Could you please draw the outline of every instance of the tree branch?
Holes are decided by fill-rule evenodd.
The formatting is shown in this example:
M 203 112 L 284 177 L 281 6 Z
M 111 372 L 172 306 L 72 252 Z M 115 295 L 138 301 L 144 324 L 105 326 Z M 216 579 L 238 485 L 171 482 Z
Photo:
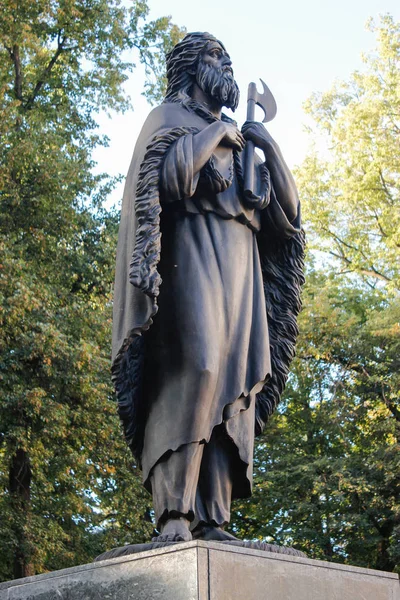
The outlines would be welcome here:
M 22 73 L 20 55 L 19 50 L 19 46 L 15 43 L 12 48 L 5 46 L 5 47 L 9 54 L 13 62 L 14 66 L 15 75 L 14 86 L 14 91 L 16 99 L 23 101 L 22 94 Z
M 369 269 L 362 268 L 358 268 L 347 272 L 354 272 L 356 271 L 365 276 L 369 277 L 373 277 L 379 279 L 383 281 L 388 282 L 392 281 L 391 279 L 382 274 L 378 272 L 373 268 Z M 334 257 L 339 259 L 343 261 L 348 265 L 352 265 L 352 261 L 347 257 L 341 254 L 338 254 L 332 251 L 327 252 Z M 367 282 L 367 283 L 372 289 L 375 287 Z
M 329 229 L 324 228 L 325 232 L 333 238 L 337 242 L 337 246 L 340 253 L 341 254 L 337 254 L 331 251 L 328 253 L 342 260 L 348 265 L 352 265 L 353 261 L 347 257 L 344 253 L 342 246 L 344 246 L 358 253 L 363 257 L 366 262 L 368 262 L 366 255 L 358 248 L 346 242 L 340 238 Z M 368 276 L 374 277 L 384 281 L 388 283 L 392 281 L 392 279 L 376 270 L 371 264 L 369 268 L 364 268 L 354 269 L 362 274 Z
M 65 49 L 65 44 L 67 40 L 67 36 L 61 37 L 61 29 L 58 33 L 57 44 L 57 48 L 53 56 L 39 78 L 34 89 L 32 93 L 25 104 L 25 109 L 29 111 L 32 107 L 41 89 L 45 83 L 59 57 Z
M 385 180 L 381 169 L 379 168 L 378 170 L 383 189 L 386 194 L 386 195 L 390 201 L 391 205 L 395 204 L 394 203 L 394 200 L 392 195 Z
M 388 235 L 384 230 L 382 226 L 380 221 L 379 216 L 375 210 L 373 210 L 373 216 L 375 219 L 379 230 L 382 236 L 387 238 L 388 236 Z

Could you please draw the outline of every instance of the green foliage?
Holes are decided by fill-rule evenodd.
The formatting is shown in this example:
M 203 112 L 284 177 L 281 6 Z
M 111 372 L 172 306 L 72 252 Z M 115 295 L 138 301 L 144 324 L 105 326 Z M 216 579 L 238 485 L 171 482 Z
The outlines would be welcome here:
M 399 389 L 398 362 L 400 343 L 398 328 L 390 325 L 400 317 L 398 303 L 388 313 L 379 291 L 362 291 L 352 284 L 316 272 L 310 273 L 304 295 L 304 310 L 301 317 L 301 335 L 289 386 L 279 411 L 272 420 L 256 451 L 255 495 L 249 503 L 241 503 L 235 525 L 247 537 L 264 537 L 280 544 L 293 545 L 305 551 L 310 557 L 390 570 L 396 565 L 394 532 L 399 519 L 400 417 L 393 393 Z
M 308 231 L 312 246 L 327 251 L 335 261 L 339 261 L 344 272 L 357 272 L 370 285 L 376 285 L 377 281 L 383 282 L 390 291 L 400 291 L 400 267 L 398 259 L 400 243 L 400 169 L 398 151 L 400 108 L 400 27 L 387 15 L 378 27 L 370 23 L 370 29 L 378 35 L 378 52 L 364 58 L 365 68 L 363 72 L 355 72 L 348 83 L 337 83 L 328 93 L 316 94 L 306 103 L 306 110 L 314 119 L 317 131 L 326 135 L 330 158 L 323 162 L 316 152 L 309 155 L 297 174 L 300 188 L 304 197 L 306 214 L 309 222 Z
M 130 106 L 121 88 L 133 66 L 132 55 L 147 66 L 147 95 L 155 99 L 164 85 L 160 74 L 165 54 L 183 32 L 166 18 L 148 23 L 146 1 L 130 2 L 130 8 L 116 0 L 41 0 L 37 2 L 7 0 L 0 11 L 0 333 L 0 514 L 0 580 L 88 562 L 107 547 L 148 538 L 152 530 L 149 516 L 149 497 L 141 488 L 140 477 L 122 439 L 110 382 L 109 358 L 114 258 L 117 227 L 117 213 L 103 209 L 103 203 L 115 182 L 103 174 L 94 176 L 92 152 L 97 145 L 106 145 L 108 140 L 98 134 L 95 116 L 99 110 L 125 110 Z
M 283 402 L 256 449 L 255 495 L 251 500 L 236 505 L 233 529 L 247 538 L 260 537 L 282 544 L 290 544 L 305 551 L 310 557 L 387 570 L 399 569 L 400 497 L 400 374 L 400 277 L 400 165 L 398 155 L 398 138 L 400 129 L 400 24 L 385 16 L 378 27 L 370 26 L 377 34 L 379 46 L 376 53 L 365 59 L 365 71 L 354 74 L 348 83 L 337 83 L 329 93 L 313 95 L 306 108 L 314 119 L 317 134 L 323 134 L 330 154 L 324 159 L 315 151 L 308 156 L 296 175 L 303 204 L 309 243 L 306 284 L 297 355 Z
M 102 206 L 114 182 L 103 175 L 93 175 L 92 149 L 107 142 L 96 130 L 95 116 L 98 110 L 125 110 L 130 106 L 121 89 L 135 59 L 144 64 L 148 77 L 144 94 L 157 102 L 165 84 L 163 65 L 165 54 L 183 33 L 166 18 L 149 23 L 145 1 L 132 2 L 129 8 L 116 0 L 6 1 L 0 10 L 0 383 L 0 580 L 88 562 L 106 548 L 148 539 L 152 530 L 149 496 L 142 489 L 140 477 L 122 439 L 109 378 L 111 297 L 117 221 L 117 215 Z M 231 527 L 239 536 L 295 545 L 313 557 L 390 570 L 400 565 L 399 448 L 399 367 L 400 345 L 399 259 L 399 166 L 398 155 L 400 67 L 400 26 L 387 16 L 377 26 L 371 25 L 379 40 L 378 51 L 365 59 L 365 69 L 327 93 L 313 96 L 307 105 L 318 135 L 324 135 L 328 149 L 325 161 L 314 151 L 296 173 L 304 208 L 310 249 L 298 352 L 284 400 L 256 448 L 254 497 L 236 504 Z

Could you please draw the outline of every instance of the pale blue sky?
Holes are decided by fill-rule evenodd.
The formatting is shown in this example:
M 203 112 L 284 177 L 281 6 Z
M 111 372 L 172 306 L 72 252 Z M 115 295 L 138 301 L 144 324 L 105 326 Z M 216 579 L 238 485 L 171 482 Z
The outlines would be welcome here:
M 241 125 L 245 119 L 247 86 L 249 82 L 264 79 L 275 96 L 278 106 L 277 117 L 267 126 L 279 144 L 290 167 L 301 162 L 307 150 L 308 138 L 304 130 L 306 119 L 301 105 L 313 92 L 327 90 L 336 79 L 346 79 L 354 70 L 362 68 L 361 53 L 371 51 L 375 44 L 375 36 L 365 29 L 366 20 L 371 16 L 377 19 L 379 14 L 391 13 L 396 20 L 400 20 L 400 2 L 396 0 L 337 0 L 331 3 L 324 0 L 284 0 L 274 2 L 263 0 L 232 0 L 228 3 L 214 0 L 195 2 L 180 0 L 148 0 L 152 18 L 170 14 L 174 22 L 192 31 L 209 31 L 223 42 L 231 56 L 236 79 L 241 90 L 241 103 L 234 117 Z M 105 115 L 100 118 L 101 131 L 110 136 L 110 147 L 96 152 L 100 170 L 114 174 L 127 172 L 137 135 L 150 109 L 141 94 L 143 87 L 143 71 L 136 69 L 126 86 L 135 110 L 124 115 L 114 115 L 109 120 Z M 117 202 L 123 191 L 119 187 L 112 199 Z

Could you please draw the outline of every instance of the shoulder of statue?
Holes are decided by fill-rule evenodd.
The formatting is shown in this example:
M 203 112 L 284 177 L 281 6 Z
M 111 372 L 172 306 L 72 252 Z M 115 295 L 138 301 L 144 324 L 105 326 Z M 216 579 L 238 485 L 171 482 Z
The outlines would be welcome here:
M 160 124 L 162 124 L 176 112 L 171 105 L 166 103 L 162 103 L 151 110 L 146 119 L 146 123 L 150 122 L 155 128 Z
M 145 121 L 138 139 L 138 147 L 146 146 L 156 136 L 166 132 L 169 130 L 182 125 L 183 117 L 182 115 L 183 109 L 166 103 L 164 103 L 152 109 Z
M 197 114 L 179 102 L 165 102 L 152 110 L 148 116 L 145 124 L 150 127 L 154 132 L 161 129 L 166 130 L 178 127 L 197 127 L 201 128 L 202 120 Z

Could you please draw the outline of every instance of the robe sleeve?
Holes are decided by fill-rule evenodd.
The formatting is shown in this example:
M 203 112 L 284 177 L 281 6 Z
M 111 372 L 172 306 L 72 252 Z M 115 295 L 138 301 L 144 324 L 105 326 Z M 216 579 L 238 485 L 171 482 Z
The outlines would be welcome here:
M 195 192 L 199 178 L 199 173 L 193 174 L 193 134 L 188 134 L 181 137 L 173 143 L 167 153 L 162 167 L 160 183 L 160 194 L 162 203 L 169 203 L 189 198 L 193 196 Z
M 267 208 L 270 203 L 271 189 L 272 188 L 270 174 L 267 166 L 265 162 L 261 162 L 260 158 L 256 154 L 255 159 L 255 186 L 254 193 L 250 196 L 244 198 L 244 204 L 249 208 L 258 209 L 256 210 L 262 211 Z M 244 175 L 242 170 L 241 172 L 242 188 L 244 184 Z
M 290 222 L 276 196 L 273 186 L 271 186 L 270 201 L 268 207 L 263 211 L 264 227 L 272 233 L 276 237 L 287 239 L 289 239 L 301 231 L 301 218 L 300 203 L 298 204 L 296 217 Z
M 260 163 L 259 168 L 260 192 L 259 190 L 260 199 L 258 207 L 259 210 L 264 210 L 270 204 L 272 187 L 271 183 L 270 174 L 268 169 L 265 163 Z

